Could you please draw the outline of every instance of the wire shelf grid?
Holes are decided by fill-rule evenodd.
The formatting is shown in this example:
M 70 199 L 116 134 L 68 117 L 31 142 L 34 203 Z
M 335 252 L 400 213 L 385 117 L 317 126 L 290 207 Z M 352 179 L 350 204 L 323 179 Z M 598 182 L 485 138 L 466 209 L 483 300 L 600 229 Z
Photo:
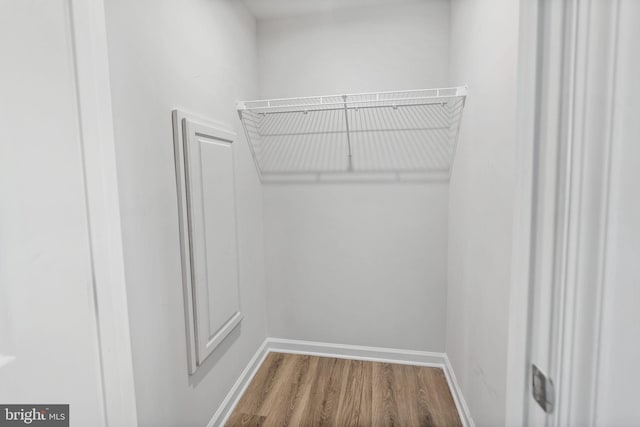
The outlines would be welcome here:
M 310 176 L 317 178 L 328 175 L 384 174 L 397 177 L 401 174 L 420 174 L 448 179 L 455 151 L 455 145 L 467 92 L 465 87 L 447 88 L 279 99 L 238 102 L 238 109 L 259 175 L 265 181 L 271 178 L 282 179 Z

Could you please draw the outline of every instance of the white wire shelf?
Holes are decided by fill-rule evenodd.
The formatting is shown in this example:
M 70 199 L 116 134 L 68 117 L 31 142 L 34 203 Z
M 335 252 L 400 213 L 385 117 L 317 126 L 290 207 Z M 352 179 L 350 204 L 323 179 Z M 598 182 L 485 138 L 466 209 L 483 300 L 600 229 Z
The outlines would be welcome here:
M 466 87 L 430 89 L 248 101 L 238 102 L 237 107 L 259 175 L 263 181 L 278 180 L 312 180 L 357 177 L 432 177 L 448 179 L 455 151 L 455 146 L 467 92 Z

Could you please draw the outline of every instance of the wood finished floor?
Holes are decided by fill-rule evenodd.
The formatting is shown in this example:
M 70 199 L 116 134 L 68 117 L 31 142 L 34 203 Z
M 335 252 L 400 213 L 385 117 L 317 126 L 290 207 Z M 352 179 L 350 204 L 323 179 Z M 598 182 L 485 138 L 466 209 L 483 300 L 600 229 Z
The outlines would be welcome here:
M 279 353 L 270 353 L 258 371 L 227 422 L 226 426 L 435 426 L 462 426 L 443 371 L 436 368 Z

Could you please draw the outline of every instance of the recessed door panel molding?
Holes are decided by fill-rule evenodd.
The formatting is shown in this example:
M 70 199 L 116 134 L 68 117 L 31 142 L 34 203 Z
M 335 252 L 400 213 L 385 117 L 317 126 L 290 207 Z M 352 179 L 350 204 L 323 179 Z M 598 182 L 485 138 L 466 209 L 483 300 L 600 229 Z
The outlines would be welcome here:
M 243 316 L 240 309 L 233 148 L 236 134 L 223 126 L 174 109 L 173 117 L 176 169 L 180 217 L 183 281 L 188 344 L 189 371 L 191 375 L 240 322 Z

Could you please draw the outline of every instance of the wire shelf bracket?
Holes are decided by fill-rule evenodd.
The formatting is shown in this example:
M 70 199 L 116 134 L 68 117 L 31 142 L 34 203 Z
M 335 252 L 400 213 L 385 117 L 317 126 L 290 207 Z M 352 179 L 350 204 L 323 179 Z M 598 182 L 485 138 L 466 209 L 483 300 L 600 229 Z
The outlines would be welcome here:
M 462 114 L 467 94 L 467 86 L 429 89 L 246 101 L 237 102 L 237 109 L 261 181 L 314 181 L 350 179 L 429 179 L 448 180 L 453 162 Z

